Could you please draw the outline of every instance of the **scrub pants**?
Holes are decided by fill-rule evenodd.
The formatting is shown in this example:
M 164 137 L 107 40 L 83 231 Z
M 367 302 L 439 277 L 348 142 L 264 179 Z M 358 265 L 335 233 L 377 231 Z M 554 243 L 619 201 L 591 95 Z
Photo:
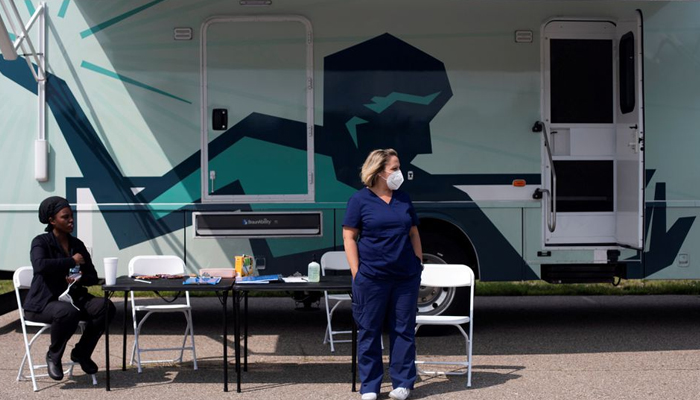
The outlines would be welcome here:
M 104 299 L 87 294 L 79 299 L 73 299 L 76 306 L 80 308 L 80 312 L 68 302 L 54 301 L 48 303 L 42 312 L 25 311 L 25 316 L 29 320 L 51 324 L 49 354 L 52 360 L 57 361 L 61 360 L 67 343 L 76 330 L 80 321 L 85 319 L 86 323 L 85 330 L 75 347 L 76 352 L 86 357 L 91 356 L 105 328 Z M 108 300 L 108 317 L 111 322 L 116 310 L 115 306 Z
M 380 341 L 385 318 L 388 322 L 390 342 L 390 372 L 393 388 L 403 387 L 412 390 L 416 379 L 415 355 L 415 324 L 417 308 L 417 301 L 421 274 L 402 280 L 378 280 L 357 273 L 352 285 L 352 309 L 354 318 L 358 328 L 358 366 L 361 385 L 360 393 L 379 393 L 383 377 L 382 349 Z

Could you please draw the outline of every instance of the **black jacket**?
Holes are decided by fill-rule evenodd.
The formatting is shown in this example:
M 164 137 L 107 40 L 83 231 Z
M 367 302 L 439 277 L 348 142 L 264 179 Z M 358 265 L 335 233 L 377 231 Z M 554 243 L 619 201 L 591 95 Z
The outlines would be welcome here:
M 50 301 L 57 301 L 59 295 L 65 291 L 68 286 L 66 279 L 70 269 L 75 266 L 75 262 L 70 255 L 66 255 L 52 232 L 36 236 L 31 243 L 30 256 L 34 274 L 30 289 L 24 302 L 24 310 L 34 312 L 41 312 Z M 87 249 L 81 240 L 69 235 L 70 254 L 81 254 L 86 262 L 79 267 L 82 273 L 81 279 L 72 286 L 70 294 L 75 300 L 88 294 L 84 286 L 90 286 L 98 283 L 98 276 Z

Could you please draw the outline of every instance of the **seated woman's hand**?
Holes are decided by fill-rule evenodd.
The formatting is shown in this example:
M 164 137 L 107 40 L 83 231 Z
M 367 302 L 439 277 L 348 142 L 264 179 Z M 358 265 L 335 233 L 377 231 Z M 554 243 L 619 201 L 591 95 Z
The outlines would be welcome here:
M 81 278 L 79 277 L 66 276 L 66 281 L 69 285 Z M 80 273 L 82 276 L 82 271 Z
M 81 265 L 85 263 L 85 261 L 82 255 L 78 253 L 77 253 L 72 256 L 72 257 L 76 264 L 77 265 Z

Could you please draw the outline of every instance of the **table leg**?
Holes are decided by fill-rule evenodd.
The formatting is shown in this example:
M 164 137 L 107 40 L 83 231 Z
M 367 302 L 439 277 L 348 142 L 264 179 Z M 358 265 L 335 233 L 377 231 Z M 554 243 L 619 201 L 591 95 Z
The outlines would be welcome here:
M 228 356 L 227 335 L 228 331 L 227 326 L 227 303 L 228 289 L 223 292 L 223 347 L 223 354 L 224 358 L 223 362 L 224 372 L 224 392 L 228 392 Z
M 241 391 L 241 376 L 240 353 L 240 310 L 239 305 L 240 297 L 239 299 L 240 294 L 235 288 L 233 292 L 234 302 L 234 313 L 235 311 L 234 320 L 235 344 L 234 346 L 235 350 L 235 362 L 236 366 L 237 378 L 237 392 L 240 393 Z
M 244 335 L 243 339 L 244 343 L 244 371 L 249 371 L 247 370 L 248 364 L 248 309 L 248 292 L 246 291 L 244 295 Z
M 124 291 L 124 302 L 123 309 L 124 307 L 123 326 L 123 347 L 122 356 L 123 354 L 122 361 L 122 371 L 126 371 L 126 358 L 127 336 L 127 303 L 128 305 L 127 298 L 127 291 Z
M 356 392 L 356 385 L 357 363 L 357 325 L 353 317 L 352 330 L 352 359 L 351 363 L 352 375 L 352 392 Z
M 109 349 L 109 318 L 105 318 L 105 329 L 104 333 L 105 347 L 105 352 L 106 386 L 106 390 L 109 391 L 111 390 L 110 386 L 110 382 Z M 104 299 L 103 312 L 106 317 L 108 315 L 108 311 L 109 291 L 104 291 Z

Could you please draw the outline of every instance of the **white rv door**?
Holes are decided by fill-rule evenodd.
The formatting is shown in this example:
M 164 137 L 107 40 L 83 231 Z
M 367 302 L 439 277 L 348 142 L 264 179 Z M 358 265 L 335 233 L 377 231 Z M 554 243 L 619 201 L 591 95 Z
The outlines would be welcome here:
M 200 59 L 201 63 L 201 189 L 203 202 L 244 203 L 267 202 L 302 202 L 314 200 L 314 161 L 313 48 L 311 24 L 306 18 L 299 16 L 262 16 L 229 16 L 213 17 L 204 22 L 201 29 Z
M 644 154 L 643 96 L 641 15 L 638 11 L 630 20 L 616 21 L 562 19 L 549 21 L 543 28 L 543 115 L 552 152 L 553 166 L 556 172 L 556 229 L 552 232 L 544 228 L 545 246 L 581 246 L 610 247 L 623 246 L 639 249 L 643 248 Z M 549 162 L 543 150 L 543 187 L 552 191 L 553 182 L 549 177 Z
M 571 20 L 550 20 L 543 28 L 543 116 L 553 155 L 553 166 L 556 172 L 556 229 L 552 232 L 544 228 L 545 246 L 616 246 L 615 187 L 615 146 L 616 136 L 615 113 L 616 84 L 615 65 L 615 23 L 611 21 Z M 549 161 L 543 150 L 543 186 L 551 191 L 553 182 L 549 177 Z
M 618 61 L 617 65 L 619 82 L 618 101 L 616 107 L 616 161 L 617 165 L 616 178 L 617 183 L 616 194 L 616 237 L 618 244 L 638 249 L 643 249 L 644 219 L 644 190 L 645 186 L 644 165 L 644 107 L 643 84 L 643 44 L 641 11 L 637 11 L 631 19 L 617 22 Z

